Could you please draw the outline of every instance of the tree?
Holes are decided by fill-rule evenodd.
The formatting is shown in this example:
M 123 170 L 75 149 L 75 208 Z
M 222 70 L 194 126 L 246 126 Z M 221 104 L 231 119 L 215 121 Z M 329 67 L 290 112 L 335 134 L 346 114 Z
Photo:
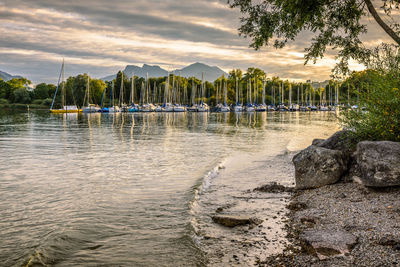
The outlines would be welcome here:
M 282 48 L 290 41 L 295 40 L 301 31 L 311 31 L 314 35 L 310 47 L 306 48 L 305 63 L 311 60 L 315 62 L 318 58 L 322 58 L 328 47 L 339 49 L 338 56 L 339 62 L 336 69 L 348 74 L 348 62 L 350 58 L 362 61 L 370 56 L 372 51 L 364 46 L 360 38 L 362 34 L 367 33 L 367 27 L 362 21 L 369 13 L 398 46 L 400 44 L 400 27 L 398 23 L 387 24 L 382 18 L 370 0 L 343 0 L 339 1 L 329 0 L 312 1 L 308 0 L 263 0 L 259 1 L 243 0 L 227 0 L 232 8 L 239 8 L 242 15 L 241 20 L 242 24 L 239 30 L 240 35 L 251 38 L 252 42 L 250 46 L 256 49 L 269 45 L 273 40 L 273 47 Z M 380 0 L 384 14 L 393 20 L 391 11 L 395 9 L 399 10 L 400 1 L 396 0 Z
M 35 99 L 45 99 L 49 97 L 49 90 L 48 85 L 44 83 L 39 83 L 34 90 L 34 95 Z
M 14 89 L 13 95 L 14 93 L 14 102 L 16 103 L 29 104 L 31 102 L 31 98 L 29 93 L 26 88 L 19 88 L 15 90 Z

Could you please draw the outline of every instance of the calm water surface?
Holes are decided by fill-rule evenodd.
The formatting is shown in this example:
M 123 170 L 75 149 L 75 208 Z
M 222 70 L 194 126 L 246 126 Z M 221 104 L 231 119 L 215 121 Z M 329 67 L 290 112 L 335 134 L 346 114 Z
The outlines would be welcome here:
M 290 162 L 293 152 L 305 147 L 315 138 L 327 137 L 337 129 L 335 114 L 325 113 L 202 114 L 71 114 L 57 115 L 39 111 L 27 113 L 0 113 L 0 249 L 0 265 L 9 266 L 78 266 L 161 266 L 222 265 L 234 262 L 247 263 L 279 250 L 283 235 L 280 223 L 286 196 L 252 192 L 255 187 L 274 181 L 289 185 L 293 183 L 293 170 Z M 227 229 L 214 224 L 210 218 L 220 206 L 226 214 L 252 214 L 264 220 L 262 226 L 255 229 L 249 228 Z M 243 252 L 237 259 L 231 258 L 239 250 Z

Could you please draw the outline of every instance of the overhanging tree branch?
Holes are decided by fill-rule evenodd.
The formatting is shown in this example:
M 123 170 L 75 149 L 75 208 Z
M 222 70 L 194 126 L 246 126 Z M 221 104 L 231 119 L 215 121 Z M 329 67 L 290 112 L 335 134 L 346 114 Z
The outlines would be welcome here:
M 364 1 L 367 6 L 368 10 L 374 18 L 375 20 L 390 37 L 399 45 L 400 45 L 400 36 L 397 35 L 382 19 L 377 12 L 372 3 L 371 0 L 364 0 Z

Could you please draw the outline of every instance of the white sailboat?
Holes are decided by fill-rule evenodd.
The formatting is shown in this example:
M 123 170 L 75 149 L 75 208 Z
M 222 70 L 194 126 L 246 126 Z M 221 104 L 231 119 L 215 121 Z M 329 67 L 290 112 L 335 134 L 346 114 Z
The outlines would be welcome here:
M 192 112 L 197 112 L 198 108 L 195 102 L 196 86 L 195 88 L 194 77 L 192 80 L 192 85 L 191 98 L 191 102 L 192 102 L 190 107 L 187 108 L 187 111 Z
M 110 98 L 110 106 L 108 110 L 109 113 L 116 113 L 120 112 L 120 110 L 119 106 L 115 106 L 114 103 L 115 102 L 114 99 L 114 93 L 115 89 L 114 85 L 115 85 L 113 81 L 112 84 Z
M 240 102 L 240 97 L 238 89 L 238 80 L 236 76 L 235 79 L 235 92 L 236 100 L 236 104 L 234 108 L 234 112 L 241 112 L 243 111 L 243 107 L 241 103 Z
M 207 104 L 203 102 L 204 96 L 204 73 L 202 73 L 202 77 L 201 92 L 201 101 L 198 107 L 198 112 L 208 112 L 209 108 Z
M 227 82 L 225 79 L 224 86 L 224 105 L 221 106 L 220 111 L 221 112 L 230 112 L 230 108 L 227 104 Z
M 67 100 L 66 95 L 66 91 L 64 85 L 65 85 L 64 80 L 64 58 L 62 64 L 62 65 L 58 82 L 54 96 L 52 102 L 50 109 L 51 114 L 52 113 L 78 113 L 83 111 L 80 109 L 75 105 L 66 105 Z M 53 109 L 56 97 L 59 90 L 61 95 L 61 107 L 63 108 L 57 109 Z M 61 86 L 61 90 L 60 91 L 60 86 Z
M 101 109 L 100 108 L 98 105 L 92 104 L 90 102 L 90 79 L 88 75 L 87 80 L 87 86 L 86 90 L 85 101 L 87 98 L 87 101 L 88 105 L 82 108 L 83 113 L 93 113 L 100 112 Z
M 267 107 L 265 103 L 265 82 L 263 79 L 263 89 L 262 87 L 263 91 L 262 98 L 262 103 L 256 106 L 256 112 L 265 112 L 267 109 Z M 258 91 L 256 88 L 256 92 Z

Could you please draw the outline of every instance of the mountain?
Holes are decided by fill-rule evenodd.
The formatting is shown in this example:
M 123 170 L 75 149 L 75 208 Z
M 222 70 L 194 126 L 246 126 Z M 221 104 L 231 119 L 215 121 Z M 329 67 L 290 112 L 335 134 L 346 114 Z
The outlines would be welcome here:
M 185 77 L 195 77 L 199 79 L 203 78 L 202 77 L 202 72 L 204 75 L 204 80 L 212 82 L 216 80 L 219 77 L 223 75 L 228 76 L 228 74 L 219 68 L 215 66 L 212 67 L 202 63 L 197 62 L 181 69 L 176 70 L 175 73 L 178 75 Z
M 219 77 L 223 75 L 227 76 L 228 74 L 223 71 L 219 68 L 214 66 L 214 67 L 209 66 L 205 64 L 199 63 L 195 63 L 186 67 L 172 71 L 172 73 L 186 77 L 195 77 L 201 79 L 202 77 L 202 73 L 204 73 L 204 80 L 211 82 L 215 80 Z M 153 66 L 145 64 L 141 67 L 133 65 L 127 65 L 124 70 L 125 75 L 129 77 L 133 75 L 140 77 L 144 77 L 148 74 L 149 77 L 164 77 L 168 75 L 168 71 L 156 65 Z M 117 75 L 112 75 L 102 78 L 102 80 L 109 81 L 115 78 Z
M 5 72 L 0 71 L 0 78 L 4 80 L 4 81 L 8 81 L 14 78 L 23 78 L 20 76 L 14 76 Z

